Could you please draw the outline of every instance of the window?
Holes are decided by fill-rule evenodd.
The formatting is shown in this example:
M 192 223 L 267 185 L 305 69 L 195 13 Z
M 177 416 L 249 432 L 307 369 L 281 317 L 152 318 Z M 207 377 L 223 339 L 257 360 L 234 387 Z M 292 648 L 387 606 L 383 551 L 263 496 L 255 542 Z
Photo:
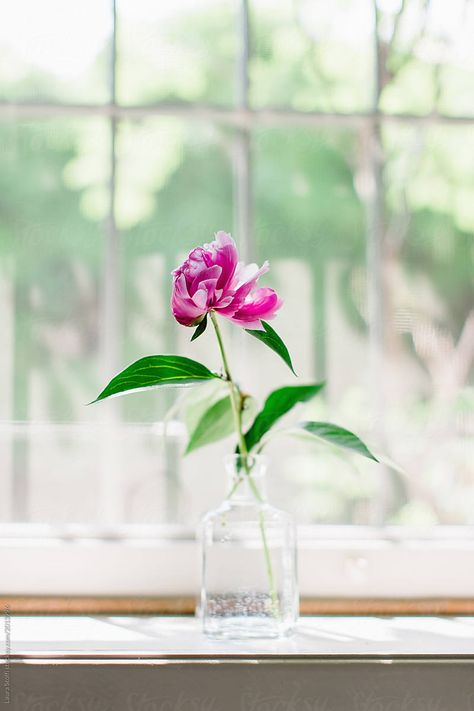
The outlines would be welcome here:
M 272 262 L 272 282 L 287 300 L 277 326 L 292 351 L 301 380 L 328 379 L 325 396 L 307 406 L 307 414 L 335 419 L 358 433 L 387 458 L 382 465 L 338 457 L 313 445 L 282 441 L 270 449 L 272 499 L 292 509 L 302 525 L 303 591 L 381 594 L 473 593 L 474 581 L 463 556 L 471 553 L 474 516 L 473 374 L 474 148 L 474 6 L 469 2 L 366 0 L 326 3 L 319 0 L 208 0 L 159 3 L 148 0 L 87 0 L 78 5 L 57 0 L 19 0 L 1 11 L 0 128 L 2 163 L 0 170 L 0 354 L 0 518 L 4 535 L 0 553 L 24 564 L 7 568 L 7 592 L 50 592 L 55 566 L 68 566 L 60 592 L 118 590 L 178 591 L 192 586 L 186 571 L 171 579 L 141 577 L 152 543 L 163 552 L 162 569 L 181 554 L 183 571 L 189 570 L 194 521 L 225 493 L 220 460 L 228 442 L 181 458 L 185 423 L 173 418 L 163 438 L 164 420 L 175 394 L 150 393 L 86 408 L 108 376 L 132 360 L 152 352 L 179 352 L 207 362 L 218 356 L 210 339 L 189 344 L 189 333 L 175 326 L 168 311 L 170 272 L 190 247 L 208 240 L 216 229 L 231 229 L 247 259 Z M 259 398 L 287 377 L 283 367 L 270 356 L 261 369 L 260 344 L 233 335 L 240 377 Z M 394 586 L 388 568 L 411 569 L 414 559 L 418 575 Z M 443 559 L 451 568 L 451 582 L 437 589 L 433 572 Z M 117 562 L 134 554 L 134 581 L 124 581 Z M 313 582 L 317 552 L 331 582 Z M 28 563 L 44 548 L 43 580 Z M 76 580 L 92 561 L 95 579 Z

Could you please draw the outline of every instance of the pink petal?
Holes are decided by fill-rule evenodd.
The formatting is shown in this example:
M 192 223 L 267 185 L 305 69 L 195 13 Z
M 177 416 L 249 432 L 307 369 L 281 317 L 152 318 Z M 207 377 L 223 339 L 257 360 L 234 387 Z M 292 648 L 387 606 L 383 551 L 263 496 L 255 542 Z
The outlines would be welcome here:
M 209 251 L 213 263 L 220 266 L 222 270 L 217 286 L 220 289 L 227 289 L 233 279 L 238 262 L 238 252 L 234 241 L 230 235 L 223 231 L 216 232 L 216 239 L 209 245 L 204 245 L 204 248 Z
M 183 325 L 192 326 L 206 312 L 195 304 L 188 294 L 186 280 L 183 274 L 179 274 L 174 278 L 171 302 L 171 306 L 172 312 L 177 321 Z
M 187 259 L 182 266 L 182 268 L 187 278 L 193 279 L 207 266 L 204 259 L 205 255 L 205 250 L 201 247 L 197 247 L 190 252 Z
M 233 286 L 236 290 L 247 284 L 255 284 L 259 277 L 269 270 L 269 262 L 265 261 L 261 267 L 259 268 L 257 264 L 253 263 L 246 265 L 241 261 L 238 265 L 235 274 Z
M 282 306 L 282 301 L 273 289 L 267 288 L 260 288 L 247 298 L 243 306 L 230 317 L 231 321 L 239 325 L 243 325 L 247 328 L 254 328 L 254 326 L 248 326 L 249 323 L 255 324 L 256 321 L 266 320 L 270 320 L 274 318 L 278 309 Z
M 208 281 L 213 280 L 217 284 L 218 280 L 221 275 L 222 269 L 219 265 L 214 265 L 210 267 L 205 267 L 200 271 L 196 275 L 188 287 L 188 290 L 191 296 L 194 295 L 195 291 L 201 288 L 202 283 Z
M 173 292 L 180 298 L 187 299 L 191 298 L 189 293 L 186 279 L 183 273 L 177 273 L 173 281 Z
M 272 289 L 258 289 L 252 294 L 261 275 L 268 271 L 269 266 L 267 261 L 260 267 L 254 263 L 246 265 L 238 260 L 238 255 L 235 243 L 230 234 L 223 231 L 218 231 L 213 242 L 191 250 L 185 262 L 174 271 L 173 292 L 171 304 L 174 317 L 183 325 L 194 325 L 212 308 L 239 325 L 254 329 L 261 329 L 261 319 L 272 319 L 282 302 Z
M 263 331 L 265 330 L 260 320 L 248 321 L 243 321 L 237 320 L 230 318 L 231 322 L 248 330 L 258 330 Z
M 233 284 L 236 289 L 230 304 L 217 304 L 216 307 L 224 316 L 231 316 L 237 312 L 244 305 L 247 298 L 252 290 L 255 286 L 260 276 L 270 269 L 267 260 L 260 268 L 255 264 L 244 265 L 243 263 L 239 263 L 234 277 Z
M 206 289 L 198 289 L 194 294 L 192 298 L 193 301 L 200 310 L 206 310 L 208 305 L 208 293 Z

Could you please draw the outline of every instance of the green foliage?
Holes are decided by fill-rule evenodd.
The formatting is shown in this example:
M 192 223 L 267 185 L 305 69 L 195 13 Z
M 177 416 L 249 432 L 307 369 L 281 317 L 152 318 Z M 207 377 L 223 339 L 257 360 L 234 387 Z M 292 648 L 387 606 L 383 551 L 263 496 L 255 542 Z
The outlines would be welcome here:
M 186 450 L 186 454 L 202 446 L 215 442 L 232 434 L 234 430 L 234 423 L 231 403 L 228 395 L 209 407 L 198 422 L 196 427 L 190 437 Z
M 200 406 L 200 414 L 198 418 L 194 418 L 193 425 L 189 427 L 190 433 L 190 437 L 186 450 L 186 454 L 198 448 L 225 438 L 235 433 L 235 424 L 229 395 L 216 401 L 214 399 L 215 393 L 210 392 L 209 395 L 209 407 L 204 409 Z M 242 414 L 243 427 L 248 426 L 255 416 L 255 400 L 247 395 L 244 399 Z
M 267 398 L 261 411 L 259 412 L 252 425 L 245 435 L 245 441 L 249 452 L 260 443 L 262 438 L 282 416 L 289 412 L 296 404 L 308 401 L 312 398 L 324 387 L 324 383 L 316 383 L 316 384 L 297 386 L 287 386 L 274 390 Z
M 199 324 L 195 330 L 193 335 L 191 339 L 191 342 L 195 340 L 202 335 L 205 331 L 207 327 L 207 314 L 206 314 Z
M 246 329 L 247 333 L 248 333 L 261 341 L 282 358 L 296 377 L 296 373 L 293 367 L 289 351 L 281 338 L 271 326 L 266 321 L 261 321 L 261 322 L 265 330 L 250 330 Z
M 178 387 L 196 384 L 218 378 L 218 375 L 212 372 L 204 365 L 186 357 L 171 355 L 155 355 L 142 358 L 129 366 L 112 379 L 106 387 L 99 395 L 94 402 L 98 402 L 107 398 L 147 389 L 168 386 Z
M 336 446 L 353 451 L 377 462 L 379 461 L 370 451 L 364 443 L 354 434 L 346 429 L 331 423 L 311 421 L 300 422 L 298 426 L 315 437 Z
M 190 388 L 181 393 L 178 409 L 184 422 L 189 436 L 190 436 L 207 410 L 214 404 L 228 395 L 228 384 L 223 380 L 219 379 L 215 379 L 203 384 L 196 388 Z

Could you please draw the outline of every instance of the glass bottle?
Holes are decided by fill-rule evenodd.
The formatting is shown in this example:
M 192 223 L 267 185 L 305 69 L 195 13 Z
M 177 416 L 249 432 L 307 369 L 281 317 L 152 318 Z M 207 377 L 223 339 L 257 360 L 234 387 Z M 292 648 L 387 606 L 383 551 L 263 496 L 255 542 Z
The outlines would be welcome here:
M 205 635 L 217 638 L 277 637 L 290 634 L 295 626 L 298 615 L 298 596 L 296 574 L 296 537 L 294 521 L 291 515 L 268 504 L 266 498 L 265 484 L 266 458 L 260 455 L 252 456 L 230 455 L 224 460 L 228 476 L 228 495 L 218 508 L 207 513 L 201 521 L 202 583 L 200 611 Z

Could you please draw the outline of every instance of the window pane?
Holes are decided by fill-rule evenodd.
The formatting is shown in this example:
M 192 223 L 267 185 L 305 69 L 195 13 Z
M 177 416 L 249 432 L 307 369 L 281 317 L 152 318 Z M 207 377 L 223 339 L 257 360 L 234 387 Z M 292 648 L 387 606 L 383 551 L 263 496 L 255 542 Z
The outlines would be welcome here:
M 257 126 L 262 126 L 259 108 L 284 107 L 298 112 L 359 113 L 373 109 L 376 23 L 379 32 L 381 112 L 431 114 L 430 128 L 406 117 L 381 119 L 381 152 L 373 153 L 375 126 L 359 117 L 350 128 L 250 127 L 251 225 L 248 260 L 271 260 L 271 271 L 261 284 L 275 287 L 287 303 L 274 324 L 292 353 L 299 380 L 259 341 L 223 323 L 237 380 L 261 402 L 275 386 L 327 379 L 325 394 L 299 410 L 299 417 L 339 422 L 360 435 L 392 461 L 379 465 L 287 436 L 269 444 L 271 498 L 294 511 L 301 523 L 474 524 L 473 415 L 474 134 L 471 126 L 436 116 L 474 117 L 474 5 L 466 1 L 377 0 L 377 17 L 371 0 L 281 0 L 250 0 L 250 98 Z M 169 409 L 184 395 L 171 390 L 143 393 L 85 408 L 113 373 L 106 356 L 111 343 L 121 366 L 149 353 L 181 353 L 219 369 L 219 357 L 212 331 L 191 345 L 191 330 L 177 326 L 170 313 L 171 272 L 193 246 L 210 241 L 218 228 L 234 232 L 234 215 L 245 213 L 234 194 L 235 167 L 245 174 L 245 134 L 201 120 L 147 117 L 147 105 L 162 102 L 190 107 L 208 102 L 233 109 L 241 40 L 240 0 L 180 0 L 176 3 L 117 0 L 117 101 L 133 108 L 134 119 L 112 118 L 72 119 L 0 121 L 0 472 L 0 520 L 48 522 L 176 522 L 188 525 L 226 492 L 221 458 L 231 447 L 231 439 L 183 457 L 187 419 Z M 21 0 L 0 11 L 0 100 L 57 104 L 87 103 L 99 111 L 110 98 L 112 3 L 107 0 L 72 5 L 58 0 Z M 368 234 L 375 221 L 369 198 L 377 193 L 382 206 L 380 263 L 367 268 Z M 116 261 L 104 258 L 114 226 L 110 218 L 112 174 L 115 179 Z M 111 280 L 117 283 L 116 323 L 106 316 L 105 292 Z M 376 283 L 380 285 L 381 323 L 372 323 L 368 301 Z M 111 173 L 111 130 L 116 128 L 116 169 Z M 200 394 L 193 391 L 187 395 L 196 410 Z M 379 376 L 372 369 L 374 355 L 381 367 Z
M 328 387 L 325 395 L 299 411 L 298 418 L 336 421 L 375 441 L 371 426 L 371 396 L 367 374 L 366 272 L 365 267 L 366 233 L 364 208 L 355 188 L 363 167 L 362 142 L 356 133 L 346 129 L 286 129 L 259 130 L 253 138 L 254 156 L 255 232 L 259 262 L 266 258 L 271 260 L 271 283 L 285 299 L 285 305 L 275 322 L 275 327 L 288 345 L 299 377 L 298 382 L 278 359 L 253 340 L 245 345 L 249 365 L 264 362 L 264 367 L 249 367 L 249 391 L 256 391 L 261 398 L 278 385 L 304 383 L 328 378 Z M 376 492 L 373 481 L 374 465 L 348 457 L 337 456 L 330 449 L 286 436 L 267 446 L 272 468 L 271 479 L 275 499 L 283 505 L 291 501 L 300 522 L 368 523 L 372 518 L 368 499 Z M 294 413 L 287 421 L 294 422 Z
M 0 97 L 7 101 L 26 100 L 35 101 L 54 100 L 65 102 L 104 102 L 109 98 L 110 54 L 110 40 L 112 29 L 112 16 L 110 0 L 83 0 L 79 3 L 67 2 L 60 0 L 17 0 L 2 4 L 0 11 L 0 51 L 2 58 L 0 69 Z
M 305 111 L 312 110 L 339 111 L 361 111 L 371 108 L 373 92 L 373 11 L 371 0 L 339 0 L 330 3 L 323 0 L 305 0 L 297 3 L 290 0 L 283 0 L 276 3 L 271 0 L 255 0 L 251 3 L 252 37 L 252 55 L 250 71 L 252 102 L 254 106 L 282 106 Z
M 218 104 L 228 104 L 234 102 L 234 69 L 237 40 L 236 29 L 236 0 L 201 0 L 198 4 L 192 0 L 182 0 L 172 3 L 149 0 L 118 0 L 118 101 L 125 104 L 142 103 L 153 103 L 157 101 L 206 101 Z
M 219 368 L 219 358 L 211 332 L 197 342 L 190 345 L 192 329 L 183 328 L 175 322 L 170 311 L 171 273 L 193 246 L 211 241 L 217 229 L 232 230 L 233 211 L 232 158 L 233 134 L 208 123 L 192 123 L 175 119 L 146 119 L 141 121 L 121 123 L 118 134 L 117 201 L 116 212 L 123 252 L 123 300 L 124 306 L 122 351 L 124 364 L 151 353 L 179 353 Z M 160 420 L 183 393 L 172 388 L 124 397 L 121 406 L 124 420 L 129 423 L 151 423 L 146 427 L 131 429 L 123 453 L 127 463 L 123 467 L 127 521 L 173 521 L 188 525 L 200 515 L 210 497 L 220 495 L 222 478 L 209 481 L 207 463 L 211 457 L 217 473 L 221 468 L 220 455 L 226 450 L 217 446 L 217 451 L 201 450 L 195 456 L 183 458 L 185 425 L 172 421 L 168 428 L 168 438 L 164 442 L 159 435 L 163 426 L 151 424 Z
M 60 430 L 35 440 L 24 423 L 75 422 L 92 418 L 96 414 L 84 407 L 98 384 L 100 341 L 99 325 L 100 275 L 103 246 L 100 223 L 107 207 L 107 163 L 108 127 L 106 121 L 86 120 L 81 122 L 46 120 L 41 122 L 0 123 L 2 162 L 0 181 L 2 224 L 0 235 L 1 322 L 6 325 L 0 332 L 0 402 L 2 426 L 1 469 L 13 498 L 13 516 L 20 518 L 39 515 L 42 508 L 30 498 L 36 481 L 44 483 L 43 494 L 48 493 L 50 503 L 68 510 L 68 483 L 82 467 L 85 477 L 83 484 L 86 490 L 89 453 L 78 444 L 71 449 Z M 48 485 L 53 476 L 58 487 Z M 78 516 L 84 515 L 79 506 Z
M 467 0 L 457 0 L 447 3 L 442 0 L 412 0 L 408 3 L 379 2 L 382 9 L 380 20 L 380 39 L 382 47 L 382 63 L 386 66 L 383 75 L 383 88 L 380 107 L 387 112 L 424 114 L 436 111 L 450 115 L 474 116 L 474 93 L 472 89 L 474 82 L 474 5 Z
M 384 248 L 387 334 L 384 394 L 387 402 L 386 445 L 389 455 L 405 469 L 405 476 L 395 478 L 391 493 L 390 520 L 402 523 L 472 524 L 474 499 L 474 455 L 472 435 L 473 422 L 474 256 L 472 236 L 474 229 L 473 194 L 474 135 L 471 128 L 437 127 L 427 128 L 385 128 L 387 203 L 387 223 Z
M 169 304 L 172 280 L 171 273 L 193 246 L 210 241 L 218 229 L 231 230 L 233 217 L 232 174 L 232 134 L 210 124 L 193 124 L 175 119 L 148 119 L 137 122 L 124 122 L 120 127 L 118 142 L 117 196 L 116 214 L 123 247 L 124 279 L 124 361 L 154 352 L 177 352 L 199 359 L 202 346 L 199 342 L 189 346 L 192 330 L 179 327 L 172 317 Z M 163 416 L 175 394 L 171 389 L 160 393 L 145 393 L 123 400 L 126 419 L 133 421 L 153 421 Z M 213 343 L 208 343 L 203 358 L 213 354 Z

